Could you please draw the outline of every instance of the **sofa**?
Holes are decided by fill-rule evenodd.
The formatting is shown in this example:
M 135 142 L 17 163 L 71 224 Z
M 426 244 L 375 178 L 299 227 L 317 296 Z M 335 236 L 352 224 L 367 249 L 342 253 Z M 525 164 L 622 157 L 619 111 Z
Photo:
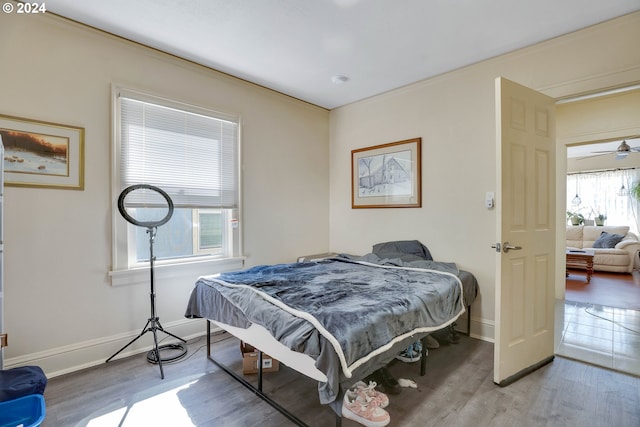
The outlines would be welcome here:
M 640 260 L 638 254 L 640 250 L 640 241 L 634 233 L 629 232 L 629 226 L 567 226 L 566 241 L 567 250 L 576 249 L 594 249 L 594 258 L 593 269 L 597 271 L 620 272 L 631 273 L 636 266 L 640 264 Z

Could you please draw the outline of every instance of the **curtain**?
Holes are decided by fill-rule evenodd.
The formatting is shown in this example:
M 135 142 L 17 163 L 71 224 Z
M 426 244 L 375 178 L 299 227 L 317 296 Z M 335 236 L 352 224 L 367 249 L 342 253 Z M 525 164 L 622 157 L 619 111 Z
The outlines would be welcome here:
M 637 234 L 640 229 L 638 201 L 629 195 L 629 189 L 636 183 L 640 181 L 640 170 L 636 169 L 603 171 L 571 174 L 567 176 L 567 192 L 566 211 L 582 214 L 587 221 L 593 221 L 595 217 L 601 214 L 606 216 L 605 225 L 628 225 L 631 232 Z M 580 198 L 580 203 L 576 204 L 576 196 Z

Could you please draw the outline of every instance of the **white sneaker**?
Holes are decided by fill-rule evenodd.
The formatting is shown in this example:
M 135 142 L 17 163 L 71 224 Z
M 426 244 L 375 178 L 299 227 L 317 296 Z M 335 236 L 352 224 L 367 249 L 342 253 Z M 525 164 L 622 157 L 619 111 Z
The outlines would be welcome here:
M 360 394 L 363 399 L 367 401 L 370 401 L 378 406 L 383 409 L 387 407 L 389 403 L 389 399 L 387 395 L 375 389 L 377 383 L 371 380 L 368 385 L 361 381 L 357 381 L 350 390 L 354 391 L 358 394 Z
M 389 424 L 390 418 L 388 412 L 380 407 L 375 403 L 371 401 L 367 401 L 360 396 L 354 390 L 347 390 L 344 396 L 342 410 L 342 416 L 355 421 L 367 427 L 383 427 Z
M 406 363 L 410 363 L 418 361 L 421 359 L 421 353 L 419 350 L 415 349 L 413 344 L 401 352 L 394 358 Z

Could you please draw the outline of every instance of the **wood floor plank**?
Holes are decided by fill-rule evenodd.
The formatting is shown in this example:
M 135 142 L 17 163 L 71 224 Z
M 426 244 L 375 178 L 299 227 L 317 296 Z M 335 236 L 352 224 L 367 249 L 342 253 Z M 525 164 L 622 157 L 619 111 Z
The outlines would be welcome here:
M 589 303 L 621 308 L 636 310 L 640 310 L 640 272 L 634 270 L 631 274 L 627 273 L 619 273 L 596 271 L 593 275 L 590 283 L 586 283 L 584 270 L 580 270 L 568 269 L 570 274 L 566 279 L 566 300 L 584 303 Z
M 417 381 L 418 389 L 406 388 L 397 396 L 390 396 L 391 426 L 423 427 L 428 426 L 631 426 L 640 426 L 640 378 L 561 358 L 502 389 L 493 383 L 493 344 L 463 336 L 459 344 L 447 344 L 441 336 L 442 346 L 429 352 L 426 376 L 420 378 L 417 364 L 406 364 L 395 360 L 388 367 L 395 377 Z M 292 423 L 206 359 L 203 338 L 189 343 L 189 355 L 180 362 L 164 365 L 165 379 L 160 379 L 158 366 L 147 363 L 144 355 L 133 356 L 67 375 L 50 379 L 45 394 L 48 412 L 42 427 L 87 426 L 92 419 L 99 427 L 148 425 L 177 427 L 244 426 L 284 426 Z M 280 372 L 265 374 L 264 391 L 312 427 L 331 427 L 335 425 L 334 413 L 318 402 L 317 383 L 282 365 Z M 239 372 L 242 367 L 237 339 L 224 334 L 214 346 L 214 354 Z M 343 420 L 343 427 L 352 427 L 360 425 L 350 420 Z

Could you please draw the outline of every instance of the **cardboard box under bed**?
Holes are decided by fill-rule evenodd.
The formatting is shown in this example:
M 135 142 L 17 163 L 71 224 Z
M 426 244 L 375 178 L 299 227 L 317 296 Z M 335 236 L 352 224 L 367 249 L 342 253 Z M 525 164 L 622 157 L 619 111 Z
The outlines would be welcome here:
M 258 350 L 249 344 L 242 341 L 240 343 L 240 347 L 243 359 L 243 374 L 258 374 L 258 361 L 259 359 Z M 262 372 L 277 372 L 279 369 L 279 361 L 263 353 L 262 358 Z

